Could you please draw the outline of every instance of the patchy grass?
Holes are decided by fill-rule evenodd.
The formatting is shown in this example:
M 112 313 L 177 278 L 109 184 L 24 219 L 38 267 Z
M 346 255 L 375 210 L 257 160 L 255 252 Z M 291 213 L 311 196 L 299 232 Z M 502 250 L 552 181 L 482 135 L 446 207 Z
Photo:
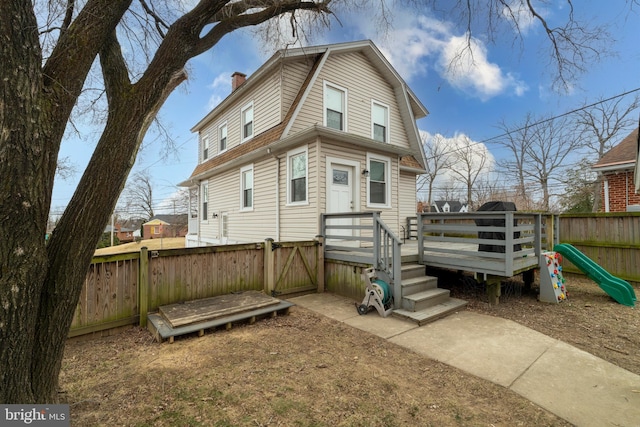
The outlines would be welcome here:
M 62 397 L 71 407 L 72 424 L 82 426 L 112 425 L 127 426 L 422 426 L 508 426 L 527 425 L 564 426 L 569 424 L 509 390 L 424 357 L 384 340 L 298 307 L 292 307 L 290 315 L 206 334 L 202 339 L 192 336 L 177 338 L 174 344 L 156 344 L 146 330 L 134 328 L 115 336 L 67 343 L 61 378 Z

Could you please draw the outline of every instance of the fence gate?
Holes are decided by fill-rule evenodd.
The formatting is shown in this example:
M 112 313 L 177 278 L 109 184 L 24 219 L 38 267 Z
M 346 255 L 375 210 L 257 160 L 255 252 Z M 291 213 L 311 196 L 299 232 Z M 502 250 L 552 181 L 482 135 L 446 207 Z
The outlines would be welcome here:
M 274 296 L 281 296 L 294 293 L 313 291 L 317 291 L 319 287 L 319 279 L 320 275 L 319 264 L 324 262 L 322 258 L 322 248 L 318 241 L 304 242 L 274 242 L 269 238 L 265 245 L 265 290 Z

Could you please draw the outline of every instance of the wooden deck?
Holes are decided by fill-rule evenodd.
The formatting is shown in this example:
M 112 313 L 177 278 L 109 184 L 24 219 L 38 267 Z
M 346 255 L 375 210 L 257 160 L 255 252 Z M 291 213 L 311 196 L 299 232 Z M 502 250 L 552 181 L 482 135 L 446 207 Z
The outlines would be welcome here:
M 148 319 L 148 327 L 157 342 L 161 342 L 168 338 L 171 344 L 175 336 L 198 332 L 199 336 L 204 335 L 204 330 L 222 326 L 230 329 L 233 323 L 247 321 L 252 324 L 257 318 L 282 314 L 286 314 L 292 303 L 274 298 L 257 291 L 244 292 L 231 294 L 168 305 L 159 307 L 159 313 L 149 314 Z

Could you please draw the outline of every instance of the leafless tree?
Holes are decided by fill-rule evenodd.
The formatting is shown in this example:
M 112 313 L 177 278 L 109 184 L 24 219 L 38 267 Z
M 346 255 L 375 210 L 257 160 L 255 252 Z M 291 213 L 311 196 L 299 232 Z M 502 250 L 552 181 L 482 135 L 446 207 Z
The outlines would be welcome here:
M 327 25 L 341 6 L 367 10 L 385 19 L 392 10 L 388 3 L 370 0 L 197 0 L 186 2 L 159 0 L 16 0 L 0 2 L 0 134 L 0 183 L 5 202 L 0 205 L 0 234 L 12 238 L 0 240 L 0 343 L 0 403 L 56 402 L 58 379 L 65 342 L 93 251 L 123 188 L 146 133 L 167 97 L 189 77 L 186 71 L 188 60 L 210 50 L 226 35 L 238 29 L 270 24 L 290 30 L 292 35 L 300 38 L 300 31 L 316 23 Z M 562 25 L 551 27 L 530 1 L 481 0 L 451 3 L 443 0 L 407 1 L 419 7 L 458 13 L 470 39 L 483 32 L 491 39 L 500 23 L 514 26 L 517 38 L 519 17 L 512 12 L 514 3 L 528 11 L 529 16 L 545 29 L 559 81 L 570 81 L 573 71 L 579 72 L 604 50 L 607 33 L 574 20 L 572 1 L 566 0 L 570 12 Z M 95 149 L 73 196 L 47 243 L 44 238 L 60 147 L 69 122 L 76 117 L 93 112 L 103 126 L 98 134 Z
M 429 210 L 431 209 L 434 184 L 436 178 L 449 168 L 451 162 L 449 149 L 445 145 L 443 135 L 437 134 L 432 136 L 422 132 L 422 144 L 426 157 L 426 172 L 418 177 L 417 184 L 417 191 L 419 192 L 427 185 L 427 205 Z
M 550 181 L 558 182 L 559 175 L 568 166 L 565 161 L 570 154 L 574 153 L 582 147 L 582 141 L 574 125 L 568 116 L 554 119 L 538 119 L 535 124 L 531 125 L 532 129 L 528 134 L 529 138 L 526 149 L 525 157 L 526 167 L 523 172 L 526 179 L 539 185 L 543 193 L 542 205 L 545 210 L 550 211 Z
M 153 185 L 152 179 L 148 171 L 146 170 L 136 173 L 130 177 L 124 190 L 123 194 L 125 201 L 125 209 L 129 212 L 135 212 L 138 216 L 142 216 L 149 220 L 154 216 L 154 208 Z
M 588 156 L 595 163 L 623 137 L 630 129 L 638 125 L 634 113 L 640 105 L 640 97 L 636 95 L 629 101 L 628 97 L 619 97 L 605 100 L 601 99 L 594 103 L 576 112 L 576 121 L 581 132 L 582 140 Z M 592 212 L 598 212 L 601 202 L 601 178 L 599 175 L 593 187 L 593 203 Z
M 456 140 L 457 147 L 450 149 L 451 160 L 450 169 L 455 180 L 461 183 L 466 189 L 466 201 L 469 206 L 469 210 L 472 210 L 476 205 L 473 195 L 474 186 L 481 174 L 489 171 L 484 167 L 488 165 L 488 152 L 485 146 L 480 144 L 475 143 L 466 136 L 462 136 Z
M 498 166 L 509 180 L 513 179 L 515 183 L 516 198 L 522 201 L 529 201 L 530 195 L 527 191 L 527 180 L 525 180 L 527 164 L 527 153 L 529 149 L 531 134 L 533 130 L 531 126 L 533 122 L 532 116 L 529 112 L 523 121 L 514 126 L 510 126 L 503 120 L 498 127 L 504 132 L 504 137 L 500 138 L 496 142 L 506 148 L 510 155 L 498 161 Z

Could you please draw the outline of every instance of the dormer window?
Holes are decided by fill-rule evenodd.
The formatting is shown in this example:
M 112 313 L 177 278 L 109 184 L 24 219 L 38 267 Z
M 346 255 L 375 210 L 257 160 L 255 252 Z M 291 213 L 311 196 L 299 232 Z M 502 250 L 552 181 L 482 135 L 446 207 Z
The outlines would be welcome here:
M 389 116 L 388 112 L 389 110 L 387 106 L 377 102 L 373 100 L 371 113 L 372 119 L 372 138 L 377 141 L 384 142 L 388 142 L 388 130 Z
M 325 126 L 335 129 L 345 131 L 346 129 L 346 90 L 337 86 L 325 82 L 324 89 L 324 98 L 325 114 L 324 116 Z
M 253 108 L 253 103 L 250 103 L 242 109 L 241 113 L 242 135 L 242 139 L 244 143 L 244 141 L 253 137 L 253 123 L 254 119 Z

